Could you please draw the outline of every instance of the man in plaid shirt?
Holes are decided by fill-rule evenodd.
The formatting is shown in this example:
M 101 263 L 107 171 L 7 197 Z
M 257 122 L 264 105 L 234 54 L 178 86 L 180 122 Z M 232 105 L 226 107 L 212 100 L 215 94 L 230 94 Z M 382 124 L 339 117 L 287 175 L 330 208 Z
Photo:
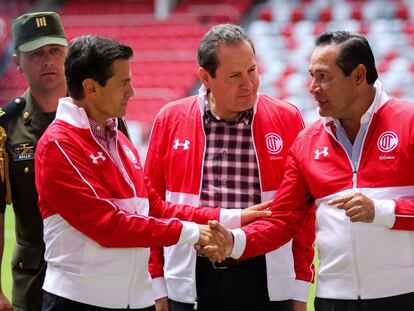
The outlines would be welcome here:
M 296 107 L 288 103 L 258 93 L 259 79 L 253 43 L 243 29 L 234 25 L 225 24 L 215 26 L 205 34 L 198 47 L 199 77 L 202 83 L 198 96 L 193 96 L 170 103 L 163 107 L 157 116 L 151 135 L 145 167 L 145 172 L 151 179 L 153 187 L 168 201 L 195 206 L 217 206 L 230 209 L 243 209 L 251 205 L 274 198 L 282 178 L 285 162 L 289 148 L 299 131 L 303 129 L 303 121 Z M 295 238 L 280 249 L 265 255 L 242 261 L 229 259 L 219 264 L 211 264 L 208 259 L 198 254 L 190 247 L 168 247 L 152 251 L 150 265 L 157 310 L 183 311 L 196 309 L 200 311 L 241 310 L 306 310 L 306 302 L 310 284 L 313 280 L 313 256 L 314 226 L 306 218 L 301 230 Z M 234 227 L 241 226 L 235 222 Z

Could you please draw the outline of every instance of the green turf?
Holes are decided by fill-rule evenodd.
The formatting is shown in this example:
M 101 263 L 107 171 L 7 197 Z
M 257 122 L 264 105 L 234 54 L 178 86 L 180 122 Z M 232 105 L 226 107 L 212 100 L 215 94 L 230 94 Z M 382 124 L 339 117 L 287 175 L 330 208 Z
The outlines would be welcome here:
M 2 269 L 1 273 L 2 277 L 2 283 L 3 291 L 10 300 L 11 294 L 11 290 L 12 282 L 10 264 L 13 247 L 15 241 L 14 224 L 14 216 L 13 211 L 11 206 L 8 206 L 6 210 L 5 231 L 5 248 L 3 258 Z M 308 311 L 314 311 L 313 303 L 314 299 L 315 291 L 315 284 L 311 288 L 308 305 Z M 318 261 L 315 255 L 315 263 Z
M 315 296 L 315 289 L 316 291 L 315 282 L 311 287 L 309 297 L 307 308 L 307 311 L 314 311 L 314 307 L 313 304 Z M 314 261 L 315 267 L 317 270 L 318 264 L 317 251 L 315 251 L 315 256 Z
M 11 206 L 7 206 L 5 218 L 5 247 L 3 255 L 2 266 L 1 268 L 2 284 L 3 291 L 6 297 L 10 299 L 11 295 L 12 278 L 11 277 L 11 265 L 10 265 L 13 248 L 15 240 L 14 223 L 14 216 L 13 211 Z

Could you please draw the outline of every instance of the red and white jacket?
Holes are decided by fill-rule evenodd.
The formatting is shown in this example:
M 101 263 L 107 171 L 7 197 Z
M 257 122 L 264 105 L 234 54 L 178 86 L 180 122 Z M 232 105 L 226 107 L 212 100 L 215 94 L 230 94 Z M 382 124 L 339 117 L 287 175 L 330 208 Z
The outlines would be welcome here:
M 202 95 L 182 99 L 164 106 L 157 116 L 152 132 L 145 165 L 146 174 L 150 177 L 154 188 L 170 202 L 186 204 L 198 207 L 200 203 L 200 196 L 203 173 L 203 164 L 206 146 L 206 139 L 203 127 L 204 102 Z M 298 109 L 292 105 L 260 94 L 254 106 L 254 114 L 252 124 L 252 137 L 259 167 L 262 201 L 273 199 L 281 181 L 289 148 L 304 125 Z M 310 284 L 313 279 L 313 246 L 315 235 L 311 216 L 293 241 L 293 255 L 292 251 L 292 241 L 276 251 L 266 254 L 269 298 L 273 301 L 291 299 L 306 301 Z M 164 247 L 164 264 L 160 258 L 155 258 L 150 266 L 151 275 L 155 278 L 154 291 L 157 298 L 168 295 L 162 288 L 164 280 L 158 277 L 163 275 L 163 269 L 169 298 L 179 302 L 192 303 L 196 300 L 195 271 L 196 253 L 192 247 L 187 245 Z
M 49 292 L 76 301 L 97 306 L 111 308 L 144 308 L 154 304 L 151 279 L 148 270 L 149 247 L 179 244 L 187 244 L 190 248 L 198 239 L 199 231 L 195 223 L 182 222 L 177 219 L 158 219 L 153 217 L 164 218 L 176 217 L 205 223 L 208 219 L 218 219 L 221 212 L 214 209 L 196 209 L 188 206 L 174 207 L 154 196 L 155 191 L 147 193 L 143 173 L 138 154 L 128 139 L 118 130 L 117 145 L 118 153 L 122 164 L 120 169 L 105 149 L 96 141 L 91 132 L 88 118 L 85 111 L 72 103 L 69 97 L 60 100 L 55 121 L 51 124 L 38 143 L 35 160 L 36 174 L 36 185 L 39 195 L 39 206 L 44 222 L 44 238 L 46 246 L 45 258 L 47 262 L 47 270 L 43 288 Z
M 273 212 L 272 217 L 260 220 L 234 232 L 235 238 L 233 258 L 254 256 L 284 244 L 292 236 L 311 203 L 315 202 L 317 206 L 316 218 L 317 238 L 320 263 L 317 282 L 317 296 L 323 298 L 346 299 L 369 299 L 397 295 L 414 291 L 414 219 L 414 104 L 390 98 L 382 91 L 380 83 L 376 82 L 376 95 L 373 103 L 371 120 L 364 138 L 358 164 L 355 168 L 345 150 L 336 138 L 332 119 L 326 118 L 301 132 L 291 149 L 288 159 L 284 178 L 272 208 Z M 355 191 L 359 191 L 375 201 L 375 218 L 373 223 L 351 222 L 343 210 L 327 204 L 330 199 Z

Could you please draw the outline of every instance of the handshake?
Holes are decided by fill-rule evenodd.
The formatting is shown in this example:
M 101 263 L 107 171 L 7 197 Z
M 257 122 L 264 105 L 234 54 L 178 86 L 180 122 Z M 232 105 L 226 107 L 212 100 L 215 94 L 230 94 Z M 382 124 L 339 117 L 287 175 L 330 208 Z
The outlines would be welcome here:
M 231 255 L 234 244 L 234 238 L 232 232 L 222 224 L 215 220 L 210 220 L 207 225 L 199 225 L 199 239 L 195 247 L 197 251 L 209 258 L 212 263 L 218 262 L 219 263 L 223 261 Z M 267 210 L 272 201 L 267 201 L 242 210 L 241 221 L 242 226 L 247 224 L 259 218 L 264 217 L 271 216 L 271 211 Z

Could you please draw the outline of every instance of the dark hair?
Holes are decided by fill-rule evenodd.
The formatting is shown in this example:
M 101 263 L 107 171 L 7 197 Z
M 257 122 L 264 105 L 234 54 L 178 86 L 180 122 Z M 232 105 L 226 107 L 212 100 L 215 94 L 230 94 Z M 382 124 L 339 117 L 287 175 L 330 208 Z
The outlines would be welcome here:
M 112 65 L 115 60 L 120 59 L 129 60 L 134 53 L 130 47 L 120 43 L 113 39 L 90 35 L 87 35 L 74 38 L 70 43 L 65 61 L 65 74 L 69 95 L 74 99 L 78 100 L 84 97 L 82 83 L 85 79 L 90 78 L 98 82 L 101 86 L 105 86 L 106 82 L 113 74 L 113 70 Z
M 340 67 L 345 76 L 348 76 L 359 64 L 363 64 L 366 68 L 367 72 L 366 75 L 367 83 L 371 85 L 377 80 L 378 76 L 375 64 L 375 59 L 371 48 L 366 38 L 362 35 L 344 31 L 337 31 L 333 32 L 326 32 L 319 35 L 315 40 L 315 46 L 334 45 L 338 45 L 340 49 L 338 56 L 335 63 Z
M 217 69 L 219 65 L 217 55 L 218 49 L 220 45 L 225 45 L 225 46 L 237 44 L 241 42 L 246 41 L 250 44 L 254 53 L 255 51 L 254 46 L 251 39 L 244 30 L 240 27 L 236 25 L 230 24 L 221 24 L 212 27 L 203 37 L 199 45 L 198 50 L 198 62 L 199 66 L 203 68 L 214 78 Z

